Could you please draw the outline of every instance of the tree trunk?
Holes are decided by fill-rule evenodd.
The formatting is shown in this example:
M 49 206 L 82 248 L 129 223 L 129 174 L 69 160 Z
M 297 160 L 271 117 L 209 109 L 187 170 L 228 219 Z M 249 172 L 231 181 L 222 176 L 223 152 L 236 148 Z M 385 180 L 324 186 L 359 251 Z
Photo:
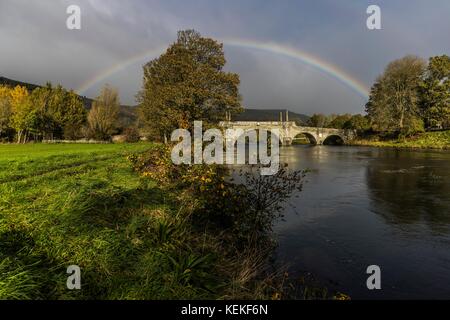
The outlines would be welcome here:
M 404 120 L 405 112 L 405 108 L 403 104 L 402 103 L 400 110 L 400 117 L 399 124 L 400 130 L 402 130 L 404 126 Z
M 404 113 L 402 110 L 400 117 L 400 121 L 399 125 L 400 129 L 403 129 L 404 123 L 403 125 L 404 119 Z

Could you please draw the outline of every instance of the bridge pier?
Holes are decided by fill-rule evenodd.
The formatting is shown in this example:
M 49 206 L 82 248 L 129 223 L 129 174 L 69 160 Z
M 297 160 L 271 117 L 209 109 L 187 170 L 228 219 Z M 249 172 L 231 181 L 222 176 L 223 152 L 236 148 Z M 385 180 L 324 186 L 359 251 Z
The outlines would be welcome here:
M 289 137 L 284 137 L 282 140 L 282 146 L 291 146 L 293 142 L 293 139 Z

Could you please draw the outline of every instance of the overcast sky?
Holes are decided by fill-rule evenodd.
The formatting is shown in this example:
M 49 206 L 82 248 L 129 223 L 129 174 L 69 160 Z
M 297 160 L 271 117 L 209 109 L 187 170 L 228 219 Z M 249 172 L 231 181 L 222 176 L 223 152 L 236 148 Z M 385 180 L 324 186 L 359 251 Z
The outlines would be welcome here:
M 272 52 L 226 44 L 227 39 L 273 44 L 295 48 L 337 67 L 369 88 L 388 62 L 408 54 L 414 54 L 426 58 L 433 55 L 450 54 L 450 0 L 391 0 L 387 1 L 345 0 L 276 1 L 250 0 L 179 0 L 150 1 L 144 0 L 0 0 L 0 76 L 22 81 L 40 84 L 50 81 L 75 90 L 85 87 L 85 83 L 93 83 L 83 94 L 92 97 L 96 96 L 101 86 L 106 82 L 118 88 L 123 104 L 135 104 L 135 95 L 142 83 L 142 65 L 155 56 L 149 55 L 132 63 L 96 83 L 90 80 L 141 53 L 152 50 L 157 53 L 175 41 L 177 30 L 193 28 L 205 35 L 225 42 L 225 51 L 228 63 L 226 69 L 238 73 L 241 78 L 241 92 L 245 107 L 264 108 L 287 108 L 296 112 L 311 114 L 315 112 L 332 113 L 362 113 L 366 99 L 334 77 L 295 58 Z M 366 26 L 368 4 L 378 4 L 382 11 L 382 30 L 369 31 Z M 68 30 L 66 26 L 66 8 L 73 3 L 81 7 L 82 30 Z

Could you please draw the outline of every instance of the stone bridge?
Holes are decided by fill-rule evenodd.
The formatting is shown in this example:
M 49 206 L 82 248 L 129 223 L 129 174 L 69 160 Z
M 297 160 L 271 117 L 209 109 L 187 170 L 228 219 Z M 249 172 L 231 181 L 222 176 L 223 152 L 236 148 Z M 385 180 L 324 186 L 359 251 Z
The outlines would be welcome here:
M 352 130 L 347 130 L 327 128 L 321 128 L 301 126 L 297 126 L 294 121 L 259 121 L 224 121 L 219 124 L 224 130 L 229 129 L 241 129 L 245 132 L 251 130 L 257 130 L 262 129 L 264 130 L 279 129 L 280 134 L 279 138 L 283 146 L 284 145 L 291 145 L 294 140 L 297 136 L 302 134 L 306 136 L 312 144 L 321 145 L 332 139 L 335 141 L 339 139 L 342 143 L 346 143 L 355 137 L 355 132 Z M 240 137 L 226 137 L 229 138 L 236 139 Z

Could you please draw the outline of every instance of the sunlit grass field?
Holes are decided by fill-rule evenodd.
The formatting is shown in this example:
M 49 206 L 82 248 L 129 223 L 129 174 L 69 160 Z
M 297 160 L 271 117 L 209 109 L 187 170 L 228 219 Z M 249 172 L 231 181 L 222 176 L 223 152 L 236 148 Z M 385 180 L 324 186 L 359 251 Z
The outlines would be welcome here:
M 180 200 L 184 190 L 181 185 L 168 191 L 150 179 L 139 176 L 132 168 L 128 155 L 139 153 L 152 148 L 152 144 L 56 144 L 0 145 L 0 299 L 161 299 L 260 299 L 267 297 L 266 284 L 261 281 L 252 282 L 258 266 L 259 256 L 243 253 L 237 255 L 235 247 L 223 245 L 226 237 L 193 224 L 191 214 L 198 204 L 195 199 Z M 67 285 L 67 268 L 72 265 L 81 267 L 81 290 L 68 290 Z
M 191 292 L 184 287 L 177 291 L 177 284 L 167 285 L 171 280 L 167 259 L 162 259 L 155 231 L 151 232 L 158 219 L 173 212 L 170 195 L 166 195 L 150 182 L 142 180 L 132 169 L 126 158 L 127 154 L 144 151 L 149 148 L 149 144 L 107 144 L 103 145 L 63 144 L 54 145 L 38 144 L 23 145 L 0 145 L 0 299 L 154 299 L 199 297 L 199 291 Z M 69 265 L 79 265 L 82 271 L 82 290 L 69 291 L 66 286 L 67 277 L 66 270 Z

